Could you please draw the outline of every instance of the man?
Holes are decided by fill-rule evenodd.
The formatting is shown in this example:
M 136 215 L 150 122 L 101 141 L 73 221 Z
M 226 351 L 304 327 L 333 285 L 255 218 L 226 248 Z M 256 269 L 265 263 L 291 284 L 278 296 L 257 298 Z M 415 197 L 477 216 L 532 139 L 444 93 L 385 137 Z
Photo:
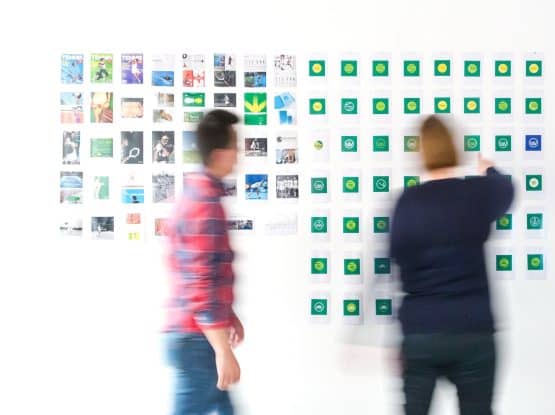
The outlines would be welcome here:
M 219 415 L 232 415 L 233 409 L 227 389 L 240 380 L 240 369 L 232 349 L 242 341 L 244 336 L 242 325 L 232 309 L 234 276 L 232 268 L 233 252 L 229 244 L 227 224 L 220 198 L 225 193 L 222 179 L 230 173 L 237 161 L 237 134 L 233 127 L 238 121 L 237 116 L 224 110 L 214 110 L 204 115 L 197 128 L 197 146 L 204 165 L 203 172 L 188 174 L 184 179 L 184 194 L 167 229 L 169 244 L 169 264 L 172 277 L 167 331 L 170 362 L 176 369 L 176 385 L 174 407 L 174 415 L 205 415 L 215 410 Z

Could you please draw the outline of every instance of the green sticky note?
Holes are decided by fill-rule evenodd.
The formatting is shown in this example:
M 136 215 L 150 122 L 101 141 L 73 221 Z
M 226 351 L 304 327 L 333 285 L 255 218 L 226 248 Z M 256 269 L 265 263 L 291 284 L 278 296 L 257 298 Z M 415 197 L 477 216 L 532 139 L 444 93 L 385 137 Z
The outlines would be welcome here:
M 465 135 L 464 138 L 464 151 L 469 152 L 476 152 L 480 151 L 480 136 L 478 135 Z
M 342 60 L 341 63 L 341 76 L 346 77 L 356 77 L 358 72 L 357 69 L 357 61 L 355 60 Z
M 376 135 L 374 136 L 373 137 L 373 151 L 376 152 L 389 152 L 389 136 L 383 135 Z
M 312 178 L 311 179 L 311 193 L 316 194 L 323 194 L 327 193 L 328 189 L 327 182 L 327 177 L 314 177 Z
M 541 213 L 531 213 L 527 214 L 527 229 L 530 230 L 541 230 L 543 227 L 543 214 Z
M 389 76 L 389 61 L 385 60 L 374 60 L 372 63 L 372 75 L 376 77 L 385 77 Z
M 511 75 L 511 61 L 509 60 L 496 60 L 495 63 L 495 76 L 498 77 L 510 77 Z
M 353 259 L 344 259 L 344 274 L 347 275 L 360 275 L 361 271 L 360 270 L 360 259 L 356 258 L 351 258 Z
M 496 220 L 496 229 L 499 230 L 511 230 L 512 228 L 512 214 L 506 214 Z
M 437 113 L 450 113 L 451 111 L 451 99 L 448 97 L 435 97 L 434 100 L 434 112 Z
M 358 150 L 358 140 L 357 136 L 341 136 L 341 151 L 344 152 L 357 152 Z
M 510 152 L 512 147 L 512 137 L 509 135 L 496 135 L 495 138 L 495 151 L 502 152 Z
M 420 185 L 420 177 L 418 176 L 404 176 L 404 188 L 407 188 L 417 186 L 419 183 Z
M 309 63 L 309 76 L 312 77 L 324 77 L 326 73 L 326 64 L 325 60 L 310 60 Z
M 343 233 L 359 233 L 359 218 L 357 217 L 344 217 L 343 220 Z
M 420 137 L 418 136 L 404 136 L 404 152 L 418 152 L 420 149 Z
M 373 220 L 373 227 L 374 233 L 388 233 L 389 231 L 389 217 L 374 217 Z
M 528 114 L 541 114 L 542 112 L 542 102 L 541 98 L 535 97 L 537 98 L 525 98 L 525 113 Z
M 327 274 L 328 266 L 327 258 L 311 258 L 311 274 Z
M 526 175 L 526 191 L 541 191 L 542 189 L 542 175 Z
M 467 77 L 478 77 L 480 76 L 480 72 L 481 64 L 479 60 L 465 60 L 464 63 L 464 76 Z
M 311 315 L 316 316 L 324 316 L 328 314 L 328 300 L 326 299 L 311 299 Z
M 435 60 L 434 65 L 434 75 L 437 76 L 450 76 L 451 72 L 451 64 L 450 60 Z
M 350 177 L 343 177 L 342 182 L 342 189 L 344 193 L 358 193 L 359 191 L 359 178 L 357 177 L 352 177 L 348 176 Z
M 343 302 L 343 312 L 344 316 L 359 316 L 360 314 L 360 300 L 356 299 L 345 299 Z
M 480 113 L 480 98 L 478 97 L 465 97 L 464 100 L 464 113 L 467 114 L 476 114 Z
M 512 271 L 512 255 L 496 255 L 496 270 L 499 271 Z
M 404 113 L 407 114 L 419 114 L 420 112 L 420 98 L 404 98 Z
M 374 98 L 373 101 L 373 114 L 380 115 L 389 114 L 389 99 L 387 98 Z
M 528 254 L 527 257 L 527 267 L 529 271 L 538 271 L 543 270 L 544 267 L 543 254 Z
M 328 230 L 327 217 L 312 217 L 311 220 L 311 232 L 314 233 L 327 233 Z
M 374 273 L 378 275 L 383 275 L 392 273 L 391 272 L 391 263 L 390 258 L 375 258 L 374 261 Z
M 511 112 L 511 98 L 505 97 L 503 98 L 495 98 L 495 114 L 510 114 Z
M 387 316 L 392 315 L 392 300 L 390 299 L 376 299 L 375 304 L 376 315 L 381 316 Z
M 527 60 L 526 63 L 526 76 L 529 77 L 541 77 L 542 75 L 542 61 L 540 60 Z
M 373 176 L 373 192 L 383 193 L 388 192 L 389 192 L 390 186 L 390 180 L 389 176 Z
M 313 98 L 309 99 L 309 113 L 312 115 L 322 115 L 326 114 L 326 100 L 323 98 Z
M 416 77 L 420 76 L 420 61 L 416 60 L 405 60 L 404 63 L 404 76 L 407 77 Z

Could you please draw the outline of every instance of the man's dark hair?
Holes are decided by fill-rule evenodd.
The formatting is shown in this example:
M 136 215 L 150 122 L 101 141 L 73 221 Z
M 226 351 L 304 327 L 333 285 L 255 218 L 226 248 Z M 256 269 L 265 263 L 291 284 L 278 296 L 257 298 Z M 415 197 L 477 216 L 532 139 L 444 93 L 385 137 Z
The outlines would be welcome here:
M 198 149 L 204 164 L 208 163 L 210 155 L 215 149 L 228 149 L 232 144 L 232 131 L 231 126 L 239 122 L 239 118 L 234 114 L 228 111 L 218 109 L 207 112 L 200 121 L 197 127 L 197 132 L 196 136 Z

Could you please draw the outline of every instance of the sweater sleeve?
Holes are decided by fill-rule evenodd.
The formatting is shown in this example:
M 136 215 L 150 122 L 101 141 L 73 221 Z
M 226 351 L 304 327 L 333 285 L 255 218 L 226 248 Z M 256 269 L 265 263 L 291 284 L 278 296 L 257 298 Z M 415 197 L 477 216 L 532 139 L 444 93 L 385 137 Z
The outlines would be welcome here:
M 502 174 L 497 169 L 491 167 L 486 170 L 484 195 L 486 203 L 486 212 L 490 221 L 494 221 L 505 214 L 511 205 L 514 198 L 514 187 L 511 179 Z

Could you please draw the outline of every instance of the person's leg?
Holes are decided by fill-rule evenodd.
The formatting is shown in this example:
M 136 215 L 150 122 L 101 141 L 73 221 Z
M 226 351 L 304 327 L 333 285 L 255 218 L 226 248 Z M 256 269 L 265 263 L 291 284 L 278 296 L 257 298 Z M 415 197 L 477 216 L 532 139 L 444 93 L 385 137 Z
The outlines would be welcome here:
M 456 386 L 459 399 L 460 415 L 489 415 L 493 413 L 492 406 L 494 391 L 496 360 L 494 334 L 469 334 L 460 337 L 453 349 L 458 351 L 458 358 L 448 371 L 447 377 Z
M 201 335 L 190 335 L 168 334 L 168 354 L 169 362 L 175 369 L 174 415 L 207 415 L 212 405 L 211 399 L 217 380 L 213 351 L 207 340 Z
M 434 358 L 430 342 L 427 336 L 419 335 L 417 336 L 409 335 L 404 337 L 402 348 L 403 380 L 403 389 L 405 397 L 405 404 L 404 406 L 406 415 L 424 415 L 428 414 L 429 409 L 432 398 L 437 376 L 436 370 L 433 364 Z
M 234 410 L 231 401 L 229 393 L 227 391 L 223 391 L 217 390 L 217 393 L 215 395 L 215 405 L 214 407 L 216 411 L 217 415 L 234 415 Z

